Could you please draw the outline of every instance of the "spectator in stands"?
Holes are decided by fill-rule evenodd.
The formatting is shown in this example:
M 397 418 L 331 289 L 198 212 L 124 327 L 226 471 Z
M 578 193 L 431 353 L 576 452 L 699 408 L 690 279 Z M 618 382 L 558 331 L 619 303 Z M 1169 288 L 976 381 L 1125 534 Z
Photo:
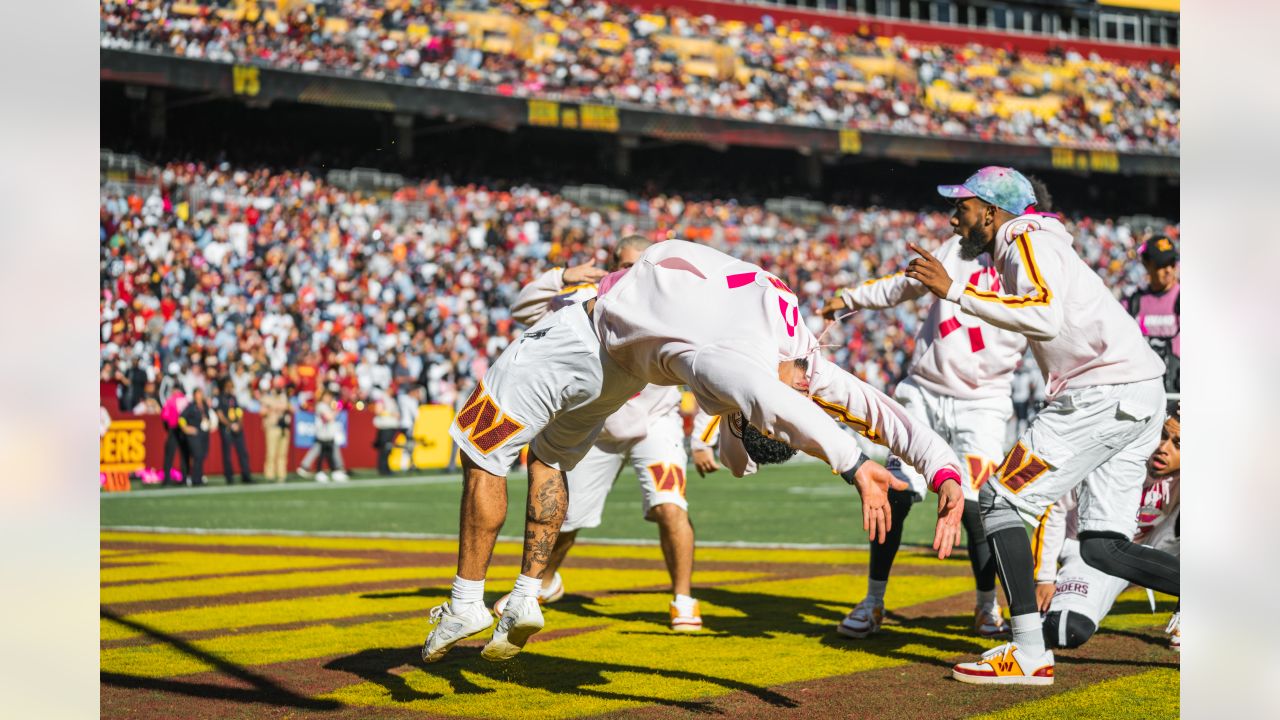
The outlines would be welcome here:
M 140 399 L 132 409 L 132 413 L 139 415 L 158 414 L 162 413 L 163 405 L 157 392 L 156 384 L 152 381 L 148 381 L 144 384 Z
M 1180 310 L 1179 257 L 1177 245 L 1168 237 L 1162 235 L 1151 238 L 1140 247 L 1139 254 L 1147 275 L 1147 287 L 1130 296 L 1127 305 L 1129 311 L 1137 320 L 1141 329 L 1151 346 L 1164 361 L 1166 366 L 1165 384 L 1166 392 L 1180 393 Z
M 264 476 L 268 482 L 283 483 L 288 475 L 288 461 L 290 449 L 290 435 L 292 423 L 292 407 L 288 397 L 284 378 L 279 376 L 273 377 L 264 374 L 263 383 L 266 387 L 265 392 L 261 399 L 262 423 L 265 439 L 266 456 L 264 464 Z
M 185 437 L 188 450 L 184 458 L 185 466 L 183 470 L 187 485 L 191 487 L 204 486 L 204 466 L 208 451 L 210 434 L 217 424 L 217 418 L 202 388 L 197 387 L 192 393 L 191 400 L 179 416 L 178 425 Z
M 225 376 L 220 383 L 220 391 L 214 402 L 221 442 L 223 469 L 227 485 L 233 485 L 233 469 L 232 460 L 233 450 L 239 465 L 242 484 L 252 484 L 250 460 L 244 436 L 244 412 L 234 391 L 232 379 Z
M 558 3 L 550 25 L 546 14 L 513 0 L 478 0 L 461 6 L 508 16 L 527 27 L 537 46 L 532 53 L 487 52 L 474 46 L 467 23 L 451 22 L 446 3 L 421 3 L 391 23 L 369 23 L 368 18 L 389 16 L 379 1 L 346 0 L 328 9 L 325 17 L 347 22 L 330 24 L 303 8 L 277 23 L 188 19 L 196 6 L 163 0 L 153 12 L 142 3 L 103 2 L 100 11 L 100 42 L 103 48 L 167 53 L 224 63 L 255 64 L 514 96 L 559 98 L 642 106 L 678 113 L 813 126 L 848 126 L 913 135 L 939 135 L 1011 142 L 1176 152 L 1179 140 L 1180 67 L 1152 62 L 1123 63 L 1069 51 L 1038 56 L 975 43 L 952 46 L 870 35 L 841 35 L 819 26 L 730 23 L 710 15 L 692 16 L 681 8 L 639 10 L 621 2 Z M 706 39 L 729 51 L 730 71 L 701 72 L 686 64 L 676 44 Z M 481 222 L 474 227 L 480 245 L 502 241 L 498 227 Z M 164 210 L 160 196 L 132 203 L 139 209 Z M 218 262 L 225 252 L 217 242 L 205 255 Z M 421 29 L 419 40 L 406 33 L 409 27 Z
M 615 211 L 583 207 L 552 191 L 523 185 L 462 185 L 431 178 L 405 184 L 385 200 L 339 188 L 306 173 L 174 161 L 147 174 L 187 216 L 133 202 L 109 183 L 103 186 L 100 221 L 112 253 L 101 267 L 103 325 L 121 328 L 99 342 L 103 377 L 113 376 L 120 348 L 141 345 L 147 364 L 166 368 L 159 395 L 167 399 L 182 378 L 200 385 L 210 358 L 217 364 L 213 330 L 235 323 L 237 340 L 227 363 L 234 374 L 289 376 L 306 408 L 322 382 L 336 382 L 335 392 L 349 402 L 373 400 L 373 391 L 397 377 L 400 405 L 409 403 L 408 387 L 423 382 L 433 402 L 456 406 L 515 333 L 508 310 L 522 283 L 551 265 L 578 262 L 637 227 L 653 238 L 688 237 L 767 266 L 805 298 L 820 298 L 860 276 L 887 275 L 907 265 L 909 241 L 932 250 L 951 234 L 946 212 L 826 205 L 816 217 L 790 217 L 747 202 L 656 194 L 631 198 Z M 889 392 L 900 377 L 921 315 L 913 302 L 886 312 L 855 315 L 829 332 L 833 360 Z M 1137 245 L 1125 226 L 1104 218 L 1067 218 L 1081 254 L 1120 298 L 1128 295 L 1142 283 L 1142 268 L 1131 261 Z M 115 308 L 119 282 L 109 269 L 116 262 L 150 263 L 151 234 L 169 236 L 155 258 L 168 271 L 132 288 L 133 303 Z M 468 237 L 477 217 L 487 218 L 506 244 L 490 247 L 482 234 L 474 248 Z M 215 268 L 198 252 L 199 244 L 221 238 L 232 248 Z M 401 429 L 410 435 L 419 397 L 401 408 Z M 254 227 L 245 221 L 244 207 L 263 208 Z M 1164 228 L 1172 241 L 1177 226 Z

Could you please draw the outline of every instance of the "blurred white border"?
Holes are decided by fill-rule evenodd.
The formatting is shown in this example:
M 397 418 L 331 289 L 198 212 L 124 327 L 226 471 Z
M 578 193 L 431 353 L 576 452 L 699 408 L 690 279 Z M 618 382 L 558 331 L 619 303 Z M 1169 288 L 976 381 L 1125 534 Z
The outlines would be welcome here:
M 1185 717 L 1280 718 L 1280 626 L 1275 612 L 1280 586 L 1274 529 L 1280 526 L 1276 499 L 1280 473 L 1270 456 L 1280 443 L 1274 404 L 1280 397 L 1280 343 L 1277 329 L 1280 247 L 1275 219 L 1280 163 L 1280 88 L 1275 73 L 1280 64 L 1280 5 L 1273 2 L 1190 0 L 1182 3 L 1182 273 L 1186 299 L 1182 306 L 1187 353 L 1183 363 L 1183 501 L 1184 522 L 1183 713 Z
M 96 230 L 98 119 L 97 2 L 65 0 L 49 3 L 5 3 L 0 14 L 0 65 L 4 70 L 0 187 L 0 338 L 0 456 L 5 464 L 0 524 L 5 592 L 0 595 L 0 689 L 6 717 L 94 717 L 98 711 L 98 587 L 96 457 Z M 1183 713 L 1186 717 L 1280 717 L 1280 620 L 1274 612 L 1280 592 L 1273 528 L 1280 525 L 1276 488 L 1280 475 L 1269 456 L 1280 437 L 1270 405 L 1280 397 L 1280 339 L 1277 332 L 1280 248 L 1274 209 L 1280 163 L 1280 3 L 1237 0 L 1186 0 L 1183 4 L 1183 280 L 1188 289 L 1183 307 L 1188 354 L 1184 361 L 1186 512 Z
M 0 715 L 31 718 L 94 717 L 98 714 L 98 623 L 96 361 L 98 118 L 97 3 L 90 0 L 64 0 L 46 3 L 4 3 L 0 12 L 0 65 L 4 74 L 0 97 L 0 369 L 0 460 L 3 464 L 0 504 L 0 571 L 5 589 L 0 595 Z

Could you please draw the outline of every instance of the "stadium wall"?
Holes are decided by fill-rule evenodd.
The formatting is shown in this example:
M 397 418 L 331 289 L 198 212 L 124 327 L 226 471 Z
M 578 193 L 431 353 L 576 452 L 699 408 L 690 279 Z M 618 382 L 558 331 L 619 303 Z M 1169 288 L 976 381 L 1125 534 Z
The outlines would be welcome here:
M 767 13 L 779 24 L 794 20 L 807 24 L 818 23 L 835 31 L 849 34 L 870 33 L 881 36 L 898 36 L 917 41 L 949 45 L 960 45 L 975 42 L 994 47 L 1016 48 L 1020 51 L 1041 54 L 1054 47 L 1075 51 L 1085 55 L 1096 53 L 1101 57 L 1128 62 L 1145 62 L 1180 63 L 1180 50 L 1175 48 L 1069 39 L 1031 34 L 994 32 L 980 29 L 926 22 L 890 21 L 879 18 L 840 13 L 824 13 L 807 10 L 701 0 L 622 0 L 628 5 L 646 11 L 662 8 L 680 7 L 695 15 L 711 15 L 721 19 L 755 23 Z
M 347 444 L 343 449 L 344 463 L 348 469 L 376 469 L 377 455 L 374 445 L 376 430 L 373 425 L 374 413 L 370 410 L 349 409 L 348 413 Z M 167 437 L 167 430 L 158 414 L 138 415 L 130 413 L 112 413 L 113 429 L 116 423 L 142 423 L 144 440 L 143 467 L 162 470 L 164 447 Z M 260 414 L 246 412 L 244 416 L 244 430 L 252 474 L 261 474 L 264 468 L 265 452 L 265 441 Z M 222 444 L 219 432 L 210 433 L 210 445 L 203 470 L 206 478 L 219 478 L 223 475 Z M 291 435 L 288 468 L 291 473 L 295 471 L 307 450 L 294 446 L 294 439 Z M 180 468 L 179 456 L 175 455 L 174 466 Z M 451 442 L 445 435 L 442 441 Z M 104 397 L 103 406 L 108 403 Z

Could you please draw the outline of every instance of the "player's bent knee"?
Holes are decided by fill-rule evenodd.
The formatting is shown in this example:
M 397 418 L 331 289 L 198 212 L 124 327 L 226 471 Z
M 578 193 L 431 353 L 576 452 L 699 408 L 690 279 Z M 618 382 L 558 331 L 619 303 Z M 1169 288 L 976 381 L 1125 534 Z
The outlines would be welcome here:
M 668 502 L 651 507 L 646 515 L 646 519 L 665 526 L 667 525 L 688 524 L 688 513 L 687 509 L 676 503 Z
M 1083 614 L 1064 610 L 1049 612 L 1044 619 L 1043 626 L 1046 646 L 1052 648 L 1062 648 L 1069 649 L 1079 647 L 1089 640 L 1097 628 L 1096 624 Z
M 1079 533 L 1080 549 L 1081 558 L 1090 566 L 1111 575 L 1121 576 L 1124 571 L 1117 563 L 1117 559 L 1129 541 L 1121 533 L 1105 531 L 1084 531 Z
M 978 505 L 983 527 L 988 536 L 1005 529 L 1023 529 L 1024 527 L 1020 514 L 1008 499 L 1000 495 L 994 488 L 991 483 L 987 483 L 982 488 L 979 495 Z

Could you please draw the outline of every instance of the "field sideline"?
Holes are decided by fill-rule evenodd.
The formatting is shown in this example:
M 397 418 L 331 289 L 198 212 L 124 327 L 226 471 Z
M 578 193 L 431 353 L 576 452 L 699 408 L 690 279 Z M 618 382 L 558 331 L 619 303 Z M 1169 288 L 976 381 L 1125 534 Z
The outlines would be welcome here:
M 707 629 L 695 635 L 675 635 L 666 628 L 666 579 L 651 525 L 637 519 L 637 507 L 612 507 L 595 537 L 613 539 L 577 547 L 564 568 L 568 596 L 546 610 L 548 626 L 511 664 L 489 664 L 477 656 L 488 633 L 466 642 L 439 664 L 424 666 L 417 658 L 429 608 L 448 598 L 456 544 L 444 538 L 456 527 L 458 482 L 446 476 L 317 487 L 310 485 L 142 492 L 101 500 L 103 525 L 198 527 L 198 532 L 103 529 L 101 536 L 101 708 L 103 717 L 182 717 L 473 718 L 683 717 L 709 714 L 727 717 L 828 716 L 877 718 L 1052 717 L 1160 718 L 1178 716 L 1179 661 L 1161 632 L 1174 603 L 1165 597 L 1153 615 L 1142 592 L 1131 589 L 1086 648 L 1059 653 L 1058 683 L 1046 689 L 976 688 L 949 680 L 949 665 L 991 645 L 972 634 L 972 581 L 964 558 L 940 562 L 921 550 L 903 551 L 889 592 L 890 618 L 881 634 L 860 642 L 844 639 L 833 627 L 865 587 L 866 551 L 812 547 L 864 542 L 852 491 L 811 465 L 775 470 L 757 482 L 694 477 L 690 482 L 691 505 L 701 540 L 694 579 Z M 489 601 L 509 588 L 520 558 L 517 543 L 501 542 L 490 573 Z M 765 545 L 784 540 L 763 522 L 770 517 L 811 517 L 794 528 L 794 547 L 712 547 L 737 542 Z M 927 507 L 917 507 L 909 540 L 919 543 L 933 522 Z M 639 500 L 626 475 L 617 484 L 610 505 Z M 514 517 L 523 503 L 520 480 L 512 485 Z M 739 523 L 714 520 L 734 507 Z

